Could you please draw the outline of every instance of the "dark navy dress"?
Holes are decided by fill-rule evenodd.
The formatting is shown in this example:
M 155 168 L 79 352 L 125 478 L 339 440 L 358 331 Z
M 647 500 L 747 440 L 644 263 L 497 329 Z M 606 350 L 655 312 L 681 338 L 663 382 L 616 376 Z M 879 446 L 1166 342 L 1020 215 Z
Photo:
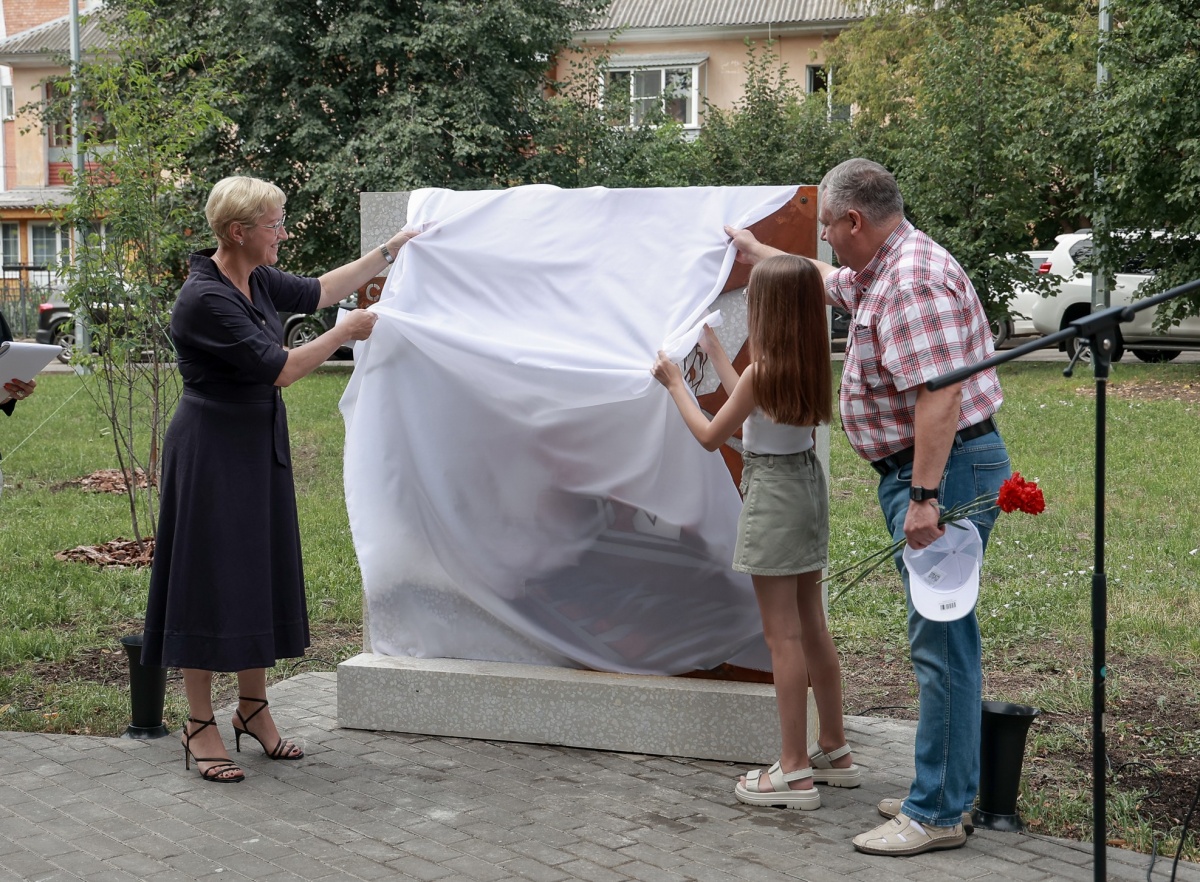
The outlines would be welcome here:
M 286 414 L 280 391 L 274 384 L 286 361 L 279 311 L 311 313 L 320 305 L 320 282 L 265 267 L 255 269 L 250 279 L 253 304 L 220 274 L 209 250 L 191 255 L 190 272 L 173 309 L 170 328 L 185 389 L 164 439 L 160 516 L 153 563 L 141 663 L 230 672 L 273 666 L 278 658 L 302 656 L 310 641 Z

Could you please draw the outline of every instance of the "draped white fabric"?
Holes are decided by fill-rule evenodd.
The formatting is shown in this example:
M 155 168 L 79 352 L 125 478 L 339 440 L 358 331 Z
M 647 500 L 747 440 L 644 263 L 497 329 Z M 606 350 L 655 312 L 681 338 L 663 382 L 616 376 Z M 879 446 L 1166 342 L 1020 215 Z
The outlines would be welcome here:
M 719 454 L 704 451 L 690 435 L 670 398 L 648 372 L 657 350 L 671 340 L 679 358 L 692 349 L 696 330 L 723 286 L 734 257 L 722 225 L 747 225 L 774 212 L 795 194 L 795 188 L 766 187 L 617 190 L 535 186 L 490 192 L 416 191 L 410 200 L 409 225 L 426 230 L 403 248 L 377 306 L 379 321 L 370 340 L 360 346 L 354 373 L 341 405 L 346 425 L 345 486 L 353 538 L 363 574 L 371 649 L 381 654 L 523 662 L 631 673 L 673 674 L 727 662 L 769 669 L 750 580 L 729 569 L 741 499 Z

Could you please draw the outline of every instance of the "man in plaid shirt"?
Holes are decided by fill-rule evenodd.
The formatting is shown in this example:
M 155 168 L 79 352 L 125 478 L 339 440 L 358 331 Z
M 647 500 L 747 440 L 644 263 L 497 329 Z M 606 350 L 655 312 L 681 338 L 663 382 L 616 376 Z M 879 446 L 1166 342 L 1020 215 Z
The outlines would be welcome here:
M 827 301 L 852 313 L 840 394 L 841 421 L 852 446 L 880 475 L 878 497 L 890 534 L 919 551 L 944 534 L 939 512 L 997 490 L 1010 473 L 1009 457 L 992 419 L 1003 398 L 994 368 L 937 391 L 926 390 L 924 383 L 953 369 L 982 361 L 993 353 L 988 320 L 966 274 L 947 251 L 904 219 L 903 201 L 894 177 L 882 166 L 864 159 L 851 159 L 832 169 L 818 188 L 820 236 L 830 244 L 842 267 L 813 260 L 825 279 Z M 974 610 L 954 621 L 934 622 L 918 614 L 908 599 L 908 630 L 912 659 L 920 692 L 914 778 L 907 798 L 883 799 L 878 808 L 888 822 L 853 839 L 856 849 L 870 854 L 907 855 L 964 845 L 978 784 L 982 677 L 979 626 Z M 758 242 L 749 231 L 727 228 L 742 259 L 753 262 L 778 252 Z M 973 518 L 985 545 L 996 516 L 995 511 Z M 909 575 L 897 555 L 907 597 Z

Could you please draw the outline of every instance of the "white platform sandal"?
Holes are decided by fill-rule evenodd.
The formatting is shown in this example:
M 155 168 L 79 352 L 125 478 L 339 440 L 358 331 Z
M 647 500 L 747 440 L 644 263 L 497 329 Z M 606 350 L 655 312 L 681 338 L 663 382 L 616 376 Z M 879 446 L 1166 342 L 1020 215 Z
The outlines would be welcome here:
M 845 744 L 827 754 L 820 748 L 819 743 L 809 746 L 809 757 L 813 772 L 814 783 L 845 788 L 855 788 L 861 785 L 861 770 L 855 763 L 845 768 L 834 768 L 832 762 L 850 753 L 849 745 Z
M 808 810 L 818 809 L 821 804 L 820 792 L 815 788 L 804 790 L 791 790 L 788 785 L 792 782 L 813 778 L 813 769 L 807 768 L 783 773 L 779 762 L 775 762 L 765 773 L 759 768 L 746 773 L 746 787 L 739 783 L 735 786 L 735 796 L 741 802 L 752 805 Z M 773 790 L 760 791 L 762 786 L 764 774 Z

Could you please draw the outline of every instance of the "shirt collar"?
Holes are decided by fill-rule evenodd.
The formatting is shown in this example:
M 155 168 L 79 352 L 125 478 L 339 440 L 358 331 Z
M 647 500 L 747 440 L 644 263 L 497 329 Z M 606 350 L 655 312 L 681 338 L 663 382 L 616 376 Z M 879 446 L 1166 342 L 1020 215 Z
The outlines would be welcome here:
M 901 244 L 916 228 L 906 219 L 902 218 L 900 222 L 880 247 L 872 259 L 854 278 L 855 284 L 864 288 L 868 287 L 885 272 L 890 263 L 892 258 L 899 250 Z

